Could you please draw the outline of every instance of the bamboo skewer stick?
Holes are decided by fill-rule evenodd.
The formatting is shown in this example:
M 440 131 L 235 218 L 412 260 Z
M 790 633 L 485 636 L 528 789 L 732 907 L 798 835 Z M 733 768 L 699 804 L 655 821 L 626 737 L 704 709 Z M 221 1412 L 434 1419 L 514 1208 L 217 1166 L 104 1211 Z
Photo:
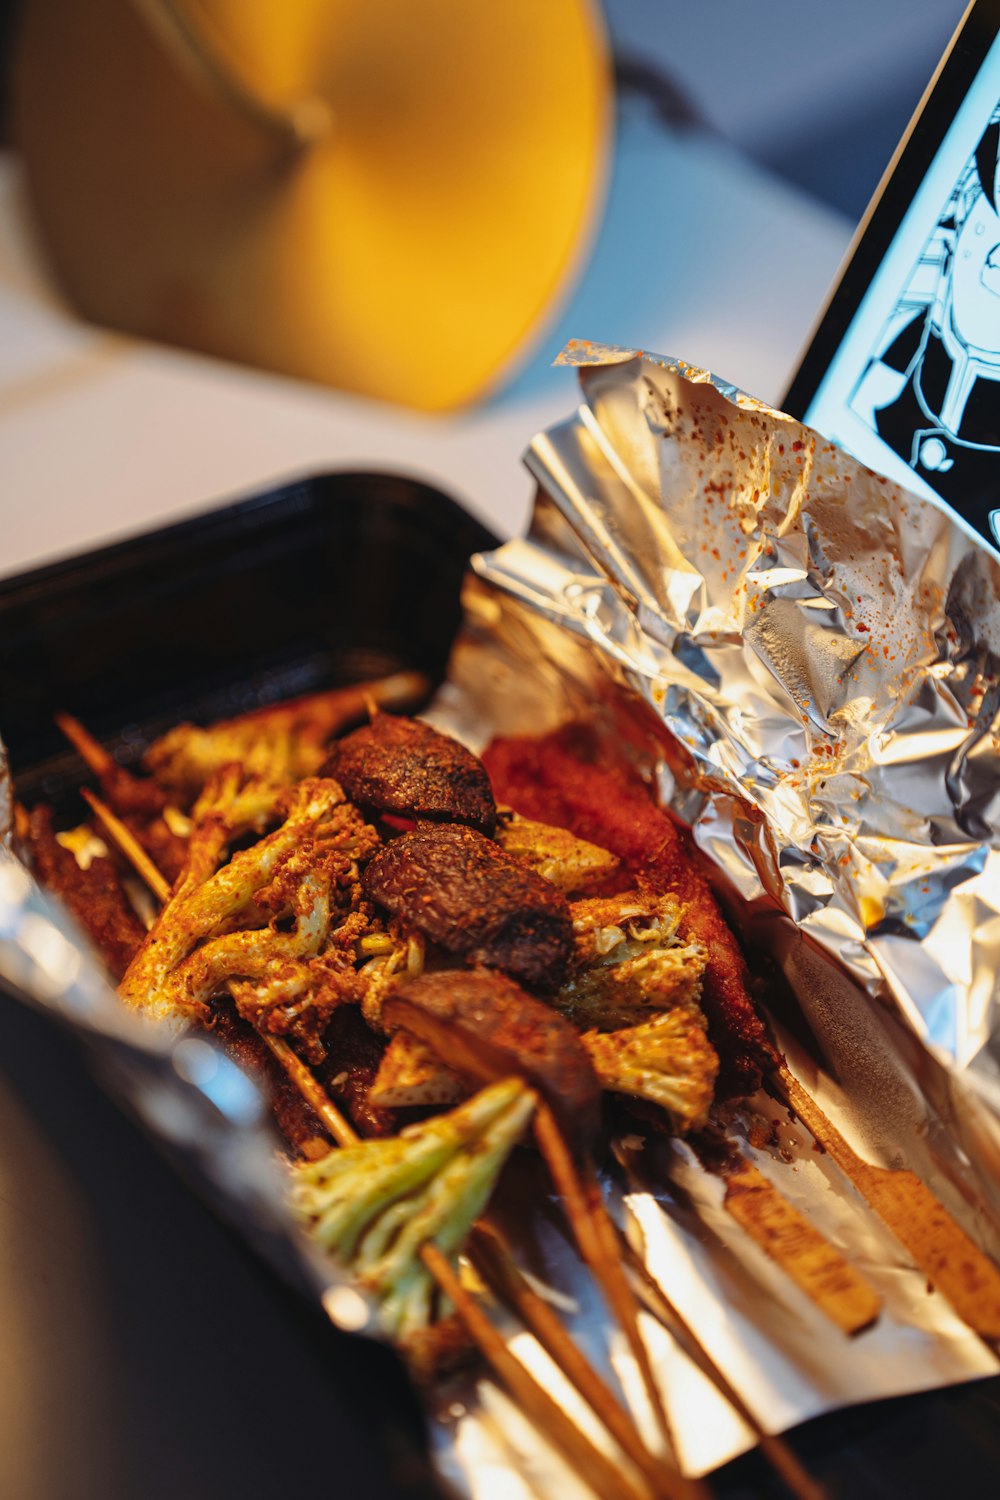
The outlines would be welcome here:
M 610 1309 L 623 1331 L 637 1365 L 656 1420 L 670 1453 L 677 1452 L 663 1400 L 638 1323 L 638 1307 L 619 1261 L 615 1233 L 590 1163 L 578 1168 L 550 1106 L 540 1099 L 534 1118 L 534 1132 L 543 1158 L 561 1199 L 580 1252 L 603 1293 Z
M 763 1455 L 779 1475 L 790 1493 L 798 1500 L 827 1500 L 826 1491 L 806 1471 L 793 1451 L 783 1438 L 768 1432 L 701 1343 L 684 1317 L 653 1276 L 620 1228 L 617 1232 L 623 1258 L 640 1285 L 640 1294 L 649 1309 L 668 1330 L 686 1353 L 752 1431 Z
M 441 1290 L 451 1299 L 471 1337 L 499 1378 L 585 1477 L 601 1478 L 601 1493 L 611 1500 L 654 1500 L 661 1495 L 670 1500 L 692 1500 L 706 1492 L 647 1452 L 631 1419 L 537 1294 L 531 1291 L 512 1262 L 505 1269 L 505 1297 L 517 1312 L 530 1306 L 535 1320 L 544 1324 L 546 1337 L 539 1337 L 626 1455 L 655 1487 L 654 1491 L 637 1490 L 586 1437 L 546 1393 L 523 1364 L 510 1354 L 504 1341 L 457 1278 L 446 1258 L 433 1246 L 424 1246 L 420 1255 Z M 354 1145 L 361 1139 L 313 1074 L 284 1039 L 259 1029 L 258 1033 L 338 1146 Z M 131 831 L 97 795 L 84 790 L 84 796 L 102 827 L 161 901 L 168 899 L 171 887 Z M 470 1257 L 485 1278 L 497 1267 L 494 1255 L 488 1268 L 474 1249 Z M 550 1319 L 538 1318 L 538 1308 L 544 1308 Z
M 585 1477 L 601 1476 L 602 1491 L 612 1477 L 617 1486 L 606 1493 L 636 1496 L 634 1486 L 624 1485 L 618 1473 L 551 1399 L 522 1363 L 511 1354 L 503 1340 L 461 1283 L 443 1254 L 433 1246 L 424 1246 L 420 1256 L 441 1290 L 450 1298 L 467 1330 L 493 1370 L 529 1414 L 539 1421 Z M 680 1476 L 659 1463 L 645 1449 L 632 1422 L 548 1308 L 527 1285 L 511 1261 L 503 1269 L 502 1296 L 551 1353 L 550 1341 L 563 1357 L 552 1355 L 640 1473 L 655 1483 L 654 1496 L 682 1495 L 676 1486 Z M 293 1049 L 280 1038 L 260 1033 L 340 1147 L 355 1144 L 361 1139 Z M 468 1248 L 470 1259 L 483 1279 L 493 1284 L 493 1272 L 499 1272 L 499 1257 L 484 1254 L 488 1232 L 477 1225 L 477 1241 Z M 552 1317 L 545 1330 L 551 1339 L 540 1337 L 530 1318 L 522 1315 L 529 1305 L 537 1316 L 536 1304 Z M 558 1331 L 554 1338 L 552 1324 Z
M 498 1296 L 519 1315 L 522 1321 L 603 1422 L 624 1452 L 642 1473 L 656 1485 L 658 1493 L 677 1480 L 677 1472 L 656 1459 L 645 1447 L 631 1418 L 571 1337 L 549 1303 L 534 1290 L 519 1271 L 507 1246 L 496 1229 L 487 1222 L 479 1221 L 473 1228 L 466 1250 L 476 1270 Z
M 644 1484 L 640 1489 L 623 1470 L 593 1445 L 514 1355 L 475 1299 L 466 1289 L 448 1260 L 435 1246 L 426 1245 L 421 1253 L 424 1263 L 443 1292 L 449 1297 L 470 1334 L 504 1384 L 521 1406 L 539 1422 L 541 1428 L 574 1463 L 581 1476 L 593 1485 L 598 1494 L 611 1500 L 659 1500 L 681 1495 L 679 1474 L 673 1487 L 649 1491 Z
M 81 788 L 81 794 L 105 832 L 129 861 L 154 895 L 164 903 L 170 895 L 171 886 L 129 828 L 102 799 L 87 788 Z
M 66 713 L 57 713 L 55 717 L 55 723 L 93 774 L 102 780 L 111 774 L 120 774 L 123 768 L 119 767 L 110 754 L 76 718 Z
M 217 721 L 213 728 L 222 729 L 258 723 L 262 730 L 269 727 L 290 728 L 305 720 L 311 731 L 331 737 L 353 721 L 373 712 L 410 708 L 429 694 L 432 684 L 424 673 L 406 670 L 342 687 L 320 691 L 252 709 L 231 719 Z
M 655 1484 L 654 1496 L 682 1495 L 677 1486 L 681 1476 L 661 1464 L 644 1448 L 632 1421 L 543 1300 L 532 1291 L 511 1260 L 504 1264 L 495 1249 L 497 1235 L 478 1224 L 466 1252 L 480 1276 L 495 1288 L 550 1353 L 639 1472 Z M 545 1422 L 557 1411 L 557 1443 L 588 1478 L 596 1471 L 589 1442 L 513 1355 L 469 1293 L 465 1291 L 446 1258 L 434 1246 L 425 1246 L 420 1255 L 441 1290 L 450 1298 L 474 1341 L 494 1370 L 528 1412 Z M 361 1139 L 322 1087 L 289 1046 L 280 1039 L 262 1034 L 340 1147 L 355 1144 Z M 603 1455 L 598 1455 L 597 1469 L 608 1462 Z M 544 1337 L 535 1324 L 544 1323 Z M 539 1307 L 549 1316 L 538 1318 Z
M 773 1079 L 773 1091 L 799 1118 L 808 1131 L 854 1185 L 870 1207 L 900 1241 L 914 1261 L 972 1329 L 986 1339 L 1000 1339 L 1000 1270 L 975 1244 L 929 1188 L 912 1171 L 872 1166 L 860 1157 L 783 1063 Z

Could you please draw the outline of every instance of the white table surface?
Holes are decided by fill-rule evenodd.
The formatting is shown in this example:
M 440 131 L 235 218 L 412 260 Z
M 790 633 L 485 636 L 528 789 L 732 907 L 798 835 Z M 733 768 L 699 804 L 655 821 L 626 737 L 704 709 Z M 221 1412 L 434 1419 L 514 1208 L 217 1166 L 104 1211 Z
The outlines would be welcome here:
M 709 367 L 767 399 L 777 399 L 848 239 L 849 226 L 714 143 L 666 136 L 635 120 L 622 135 L 604 230 L 571 306 L 539 343 L 539 353 L 509 391 L 481 410 L 454 419 L 430 419 L 93 330 L 73 320 L 48 282 L 26 218 L 16 161 L 0 164 L 0 571 L 6 573 L 189 513 L 295 473 L 360 466 L 414 472 L 451 491 L 502 534 L 523 526 L 531 492 L 518 458 L 533 431 L 572 408 L 575 377 L 546 363 L 569 335 L 654 348 Z M 305 1493 L 311 1471 L 300 1447 L 291 1458 L 264 1414 L 288 1401 L 299 1431 L 322 1429 L 331 1457 L 345 1437 L 344 1419 L 312 1351 L 302 1345 L 209 1218 L 85 1081 L 45 1028 L 0 995 L 0 1495 L 26 1500 L 166 1500 Z
M 531 487 L 518 459 L 534 431 L 571 411 L 576 390 L 572 371 L 550 369 L 550 361 L 568 337 L 590 338 L 673 354 L 710 369 L 766 400 L 778 400 L 849 237 L 850 226 L 822 206 L 790 190 L 717 143 L 689 136 L 673 138 L 637 117 L 622 129 L 603 228 L 583 280 L 564 313 L 538 338 L 535 355 L 512 385 L 486 406 L 452 418 L 432 418 L 93 329 L 73 319 L 49 281 L 27 216 L 17 161 L 0 158 L 0 475 L 3 479 L 1 571 L 6 573 L 174 518 L 285 477 L 332 468 L 371 468 L 415 473 L 451 491 L 503 535 L 518 531 L 526 519 Z

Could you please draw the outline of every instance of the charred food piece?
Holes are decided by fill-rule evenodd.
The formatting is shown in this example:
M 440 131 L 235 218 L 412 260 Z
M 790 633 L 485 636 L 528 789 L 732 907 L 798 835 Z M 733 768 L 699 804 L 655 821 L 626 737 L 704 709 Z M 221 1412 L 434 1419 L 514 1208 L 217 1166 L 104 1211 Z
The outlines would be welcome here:
M 473 829 L 452 825 L 422 827 L 398 837 L 378 850 L 363 872 L 364 893 L 403 921 L 425 933 L 433 942 L 471 962 L 505 970 L 533 988 L 555 990 L 565 980 L 575 947 L 570 909 L 564 897 L 553 886 Z
M 100 856 L 92 859 L 86 870 L 79 866 L 72 852 L 61 844 L 54 833 L 52 812 L 48 806 L 39 803 L 29 816 L 25 842 L 30 853 L 32 867 L 39 882 L 62 900 L 88 933 L 114 977 L 120 979 L 145 939 L 145 931 L 128 900 L 115 867 L 109 859 Z
M 402 817 L 468 825 L 486 834 L 492 834 L 496 824 L 496 808 L 489 779 L 479 759 L 455 740 L 418 721 L 379 713 L 371 722 L 334 744 L 321 774 L 337 778 L 353 802 L 380 812 Z
M 753 1093 L 779 1061 L 750 995 L 750 977 L 745 959 L 683 837 L 667 815 L 652 803 L 647 789 L 620 773 L 578 759 L 572 727 L 542 738 L 517 737 L 495 740 L 484 755 L 498 795 L 528 817 L 554 818 L 578 836 L 592 841 L 618 855 L 626 871 L 634 878 L 643 877 L 652 888 L 674 895 L 685 909 L 679 930 L 682 941 L 699 940 L 707 951 L 701 1003 L 708 1020 L 709 1035 L 721 1059 L 716 1097 L 729 1098 Z
M 430 972 L 394 987 L 383 1004 L 383 1019 L 388 1028 L 402 1028 L 426 1043 L 446 1065 L 478 1085 L 515 1074 L 524 1079 L 548 1101 L 572 1141 L 583 1149 L 593 1140 L 599 1124 L 601 1087 L 585 1046 L 575 1028 L 556 1011 L 525 993 L 513 980 L 493 972 L 478 970 Z

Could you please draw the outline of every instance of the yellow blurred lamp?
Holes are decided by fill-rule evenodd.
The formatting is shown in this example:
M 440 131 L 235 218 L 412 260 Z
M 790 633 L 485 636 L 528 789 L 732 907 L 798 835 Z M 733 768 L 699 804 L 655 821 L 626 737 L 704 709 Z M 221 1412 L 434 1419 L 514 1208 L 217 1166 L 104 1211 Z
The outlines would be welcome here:
M 25 0 L 15 58 L 13 121 L 39 223 L 57 274 L 78 311 L 101 324 L 429 410 L 452 409 L 483 395 L 506 374 L 580 261 L 598 206 L 610 140 L 610 67 L 595 0 L 85 0 Z

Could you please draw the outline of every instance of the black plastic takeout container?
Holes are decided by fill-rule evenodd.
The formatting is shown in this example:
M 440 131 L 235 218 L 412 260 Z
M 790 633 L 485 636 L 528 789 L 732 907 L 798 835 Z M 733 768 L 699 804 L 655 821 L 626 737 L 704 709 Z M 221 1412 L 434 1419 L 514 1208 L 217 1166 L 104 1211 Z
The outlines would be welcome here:
M 411 667 L 439 682 L 461 617 L 459 594 L 469 555 L 496 542 L 487 530 L 438 490 L 401 476 L 336 474 L 304 479 L 182 522 L 0 583 L 0 722 L 21 799 L 50 801 L 70 820 L 79 816 L 83 767 L 53 725 L 55 711 L 73 712 L 127 764 L 138 759 L 149 739 L 183 718 L 204 722 L 311 690 Z M 311 1494 L 319 1480 L 331 1494 L 378 1500 L 432 1494 L 416 1409 L 398 1363 L 382 1346 L 335 1332 L 317 1307 L 259 1268 L 235 1234 L 220 1230 L 101 1096 L 67 1042 L 47 1021 L 3 998 L 0 1002 L 0 1068 L 91 1202 L 117 1304 L 107 1310 L 123 1360 L 115 1423 L 129 1432 L 117 1472 L 83 1474 L 78 1494 L 165 1500 L 181 1487 L 193 1499 Z M 1000 1378 L 822 1416 L 791 1434 L 792 1445 L 832 1496 L 988 1494 L 1000 1468 Z M 712 1475 L 712 1492 L 722 1500 L 782 1493 L 752 1453 Z
M 0 582 L 0 726 L 22 800 L 59 799 L 82 780 L 82 767 L 52 722 L 60 709 L 77 716 L 126 763 L 138 758 L 147 739 L 183 719 L 205 722 L 298 694 L 403 669 L 416 669 L 439 681 L 460 619 L 459 591 L 469 555 L 496 542 L 492 534 L 440 491 L 405 477 L 348 473 L 305 479 L 154 532 Z
M 0 724 L 20 799 L 52 802 L 63 819 L 79 820 L 84 769 L 53 724 L 55 711 L 73 712 L 126 764 L 137 760 L 149 739 L 182 718 L 205 722 L 286 697 L 408 668 L 440 681 L 460 616 L 459 591 L 470 554 L 496 542 L 489 532 L 440 491 L 405 477 L 347 473 L 308 478 L 99 550 L 0 582 Z M 181 1487 L 192 1497 L 304 1493 L 325 1475 L 334 1493 L 400 1500 L 441 1493 L 429 1474 L 420 1414 L 398 1359 L 379 1343 L 335 1332 L 318 1306 L 256 1265 L 235 1234 L 214 1224 L 126 1122 L 107 1107 L 68 1039 L 41 1018 L 0 996 L 0 1078 L 20 1097 L 87 1199 L 113 1295 L 104 1321 L 120 1364 L 114 1437 L 56 1485 L 83 1495 L 167 1497 Z

